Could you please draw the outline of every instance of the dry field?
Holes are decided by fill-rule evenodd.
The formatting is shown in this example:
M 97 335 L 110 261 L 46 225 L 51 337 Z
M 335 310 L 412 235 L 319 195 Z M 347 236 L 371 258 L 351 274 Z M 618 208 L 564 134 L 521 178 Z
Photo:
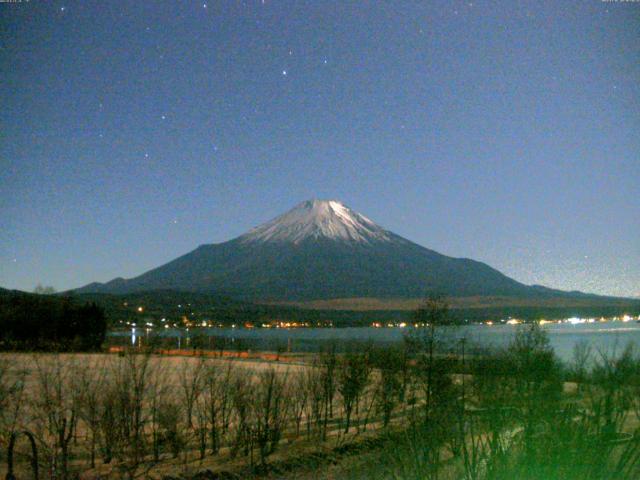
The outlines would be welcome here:
M 11 432 L 29 431 L 36 440 L 41 477 L 78 475 L 83 478 L 101 476 L 159 478 L 166 475 L 191 474 L 204 469 L 229 472 L 258 471 L 268 463 L 286 463 L 292 458 L 330 448 L 382 427 L 375 392 L 379 376 L 370 371 L 352 393 L 340 394 L 339 389 L 349 381 L 338 377 L 337 365 L 330 367 L 332 378 L 327 378 L 326 369 L 318 363 L 297 364 L 251 359 L 115 354 L 0 354 L 0 365 L 3 401 L 1 451 L 6 452 Z M 31 477 L 29 442 L 26 436 L 20 436 L 16 446 L 14 472 L 21 478 Z M 0 466 L 0 475 L 7 474 L 7 464 L 4 460 Z M 345 397 L 349 414 L 349 428 L 345 419 Z M 398 422 L 395 413 L 387 422 L 391 425 Z

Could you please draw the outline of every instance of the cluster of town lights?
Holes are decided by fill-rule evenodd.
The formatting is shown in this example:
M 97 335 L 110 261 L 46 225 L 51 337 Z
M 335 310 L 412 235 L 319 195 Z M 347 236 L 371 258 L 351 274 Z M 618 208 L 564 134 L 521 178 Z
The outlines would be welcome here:
M 594 318 L 596 317 L 573 317 L 562 319 L 540 319 L 536 322 L 541 325 L 550 324 L 569 324 L 573 325 L 589 323 L 616 321 L 626 322 L 635 321 L 640 322 L 640 315 L 636 316 L 626 314 L 621 316 Z M 333 327 L 333 321 L 321 321 L 315 322 L 274 320 L 257 324 L 246 322 L 240 326 L 248 329 L 257 327 L 264 328 L 287 328 Z M 183 314 L 179 321 L 171 322 L 164 317 L 160 319 L 161 326 L 165 328 L 187 328 L 191 327 L 214 328 L 223 328 L 227 325 L 206 320 L 198 321 L 191 320 Z M 374 328 L 402 328 L 411 327 L 418 328 L 428 326 L 428 323 L 420 322 L 416 323 L 398 322 L 388 322 L 374 321 L 369 325 Z M 495 320 L 488 320 L 478 323 L 490 326 L 499 324 L 516 325 L 527 323 L 524 319 L 510 318 Z M 150 329 L 156 326 L 153 320 L 147 319 L 143 324 Z M 119 324 L 136 327 L 137 323 L 128 321 L 120 320 Z M 135 310 L 139 313 L 145 313 L 145 306 L 138 306 Z M 231 324 L 230 328 L 237 328 L 237 324 Z M 177 308 L 182 308 L 182 303 Z M 126 301 L 123 305 L 127 307 Z M 194 315 L 193 311 L 190 315 Z

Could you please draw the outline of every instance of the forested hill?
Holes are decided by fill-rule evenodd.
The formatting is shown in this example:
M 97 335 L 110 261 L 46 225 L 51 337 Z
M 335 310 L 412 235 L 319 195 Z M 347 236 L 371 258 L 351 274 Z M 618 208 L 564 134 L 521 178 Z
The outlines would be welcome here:
M 84 351 L 100 349 L 106 335 L 107 323 L 103 308 L 94 303 L 87 303 L 80 299 L 51 295 L 41 295 L 12 290 L 0 289 L 0 350 L 35 350 Z

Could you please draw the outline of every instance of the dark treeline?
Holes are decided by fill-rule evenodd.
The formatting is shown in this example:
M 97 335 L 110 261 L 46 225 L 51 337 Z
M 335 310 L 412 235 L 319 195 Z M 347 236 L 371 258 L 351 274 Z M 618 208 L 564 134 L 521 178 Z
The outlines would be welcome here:
M 105 339 L 107 324 L 103 309 L 95 304 L 79 304 L 70 298 L 47 295 L 38 295 L 19 292 L 3 292 L 0 296 L 0 349 L 5 350 L 91 351 L 99 349 Z
M 248 322 L 259 326 L 263 322 L 279 321 L 308 323 L 313 326 L 330 324 L 335 327 L 352 327 L 369 326 L 375 322 L 385 324 L 411 321 L 412 312 L 400 310 L 372 310 L 364 311 L 308 309 L 291 306 L 265 305 L 239 301 L 225 296 L 187 292 L 165 291 L 154 291 L 122 295 L 98 294 L 78 294 L 73 296 L 78 303 L 94 302 L 104 309 L 110 326 L 117 327 L 128 322 L 157 321 L 164 317 L 170 322 L 181 322 L 183 316 L 196 323 L 203 321 L 229 326 L 233 324 L 240 326 Z M 458 323 L 470 323 L 504 319 L 511 317 L 533 321 L 543 318 L 550 319 L 558 319 L 576 316 L 585 317 L 610 317 L 625 314 L 640 315 L 640 301 L 623 305 L 577 306 L 570 307 L 554 306 L 509 306 L 458 308 L 452 308 L 449 312 L 449 316 Z M 137 310 L 140 306 L 144 307 L 142 313 Z

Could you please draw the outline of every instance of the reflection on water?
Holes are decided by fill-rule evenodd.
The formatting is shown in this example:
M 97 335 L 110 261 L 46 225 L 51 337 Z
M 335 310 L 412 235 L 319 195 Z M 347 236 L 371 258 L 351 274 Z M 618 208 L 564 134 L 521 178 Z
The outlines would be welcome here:
M 315 341 L 324 342 L 333 340 L 344 341 L 370 341 L 374 343 L 392 343 L 402 341 L 403 335 L 412 329 L 393 328 L 347 327 L 339 328 L 256 329 L 202 328 L 192 332 L 175 329 L 164 329 L 158 334 L 165 338 L 175 338 L 177 348 L 189 347 L 191 339 L 196 335 L 228 338 L 230 342 L 240 339 L 252 339 L 266 342 L 306 345 L 305 350 Z M 587 342 L 595 351 L 618 352 L 630 342 L 640 345 L 640 324 L 618 321 L 603 323 L 575 324 L 566 323 L 560 324 L 546 324 L 541 327 L 548 333 L 551 344 L 560 358 L 564 360 L 571 360 L 574 346 L 580 342 Z M 519 326 L 501 324 L 492 326 L 478 325 L 455 327 L 447 332 L 454 338 L 464 338 L 481 346 L 502 346 L 508 343 Z M 138 345 L 152 332 L 149 328 L 142 332 L 137 332 L 135 327 L 131 329 L 131 345 Z M 111 334 L 115 336 L 128 335 L 124 332 Z

